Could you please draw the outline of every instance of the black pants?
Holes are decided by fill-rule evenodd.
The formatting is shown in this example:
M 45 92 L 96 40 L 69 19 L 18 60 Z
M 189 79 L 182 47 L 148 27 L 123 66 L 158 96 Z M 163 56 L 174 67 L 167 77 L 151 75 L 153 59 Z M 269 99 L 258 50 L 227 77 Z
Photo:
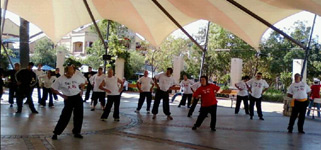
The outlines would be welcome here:
M 80 134 L 81 132 L 82 125 L 83 121 L 83 101 L 80 95 L 81 94 L 78 94 L 73 96 L 68 96 L 68 99 L 64 100 L 64 107 L 61 114 L 57 124 L 53 132 L 55 134 L 60 135 L 64 130 L 68 124 L 71 117 L 73 111 L 73 121 L 74 127 L 72 131 L 73 134 Z
M 38 97 L 38 102 L 40 105 L 41 101 L 41 89 L 38 83 L 36 85 Z
M 288 130 L 293 130 L 293 126 L 295 122 L 295 121 L 299 114 L 298 124 L 297 122 L 298 127 L 298 131 L 303 131 L 303 127 L 305 119 L 305 115 L 307 107 L 309 103 L 308 101 L 301 102 L 297 101 L 295 101 L 295 104 L 293 108 L 292 109 L 291 116 L 289 122 Z
M 43 88 L 43 96 L 41 100 L 41 103 L 40 104 L 44 106 L 46 106 L 46 101 L 48 98 L 49 95 L 49 107 L 52 106 L 53 106 L 53 94 L 50 88 Z
M 119 115 L 120 99 L 120 95 L 108 95 L 107 98 L 107 103 L 105 107 L 104 111 L 101 117 L 103 119 L 107 119 L 111 110 L 113 104 L 114 102 L 114 110 L 113 117 L 114 119 L 118 119 L 120 118 Z
M 192 94 L 183 94 L 182 98 L 180 102 L 179 107 L 181 105 L 185 106 L 186 102 L 186 99 L 188 99 L 188 105 L 186 106 L 190 107 L 191 104 Z
M 92 97 L 91 105 L 92 103 L 95 107 L 97 105 L 98 101 L 97 102 L 98 98 L 100 103 L 102 106 L 105 106 L 105 92 L 93 92 Z
M 14 98 L 15 93 L 17 96 L 17 85 L 10 85 L 9 90 L 9 103 L 12 104 L 14 103 L 14 99 L 13 101 Z
M 27 102 L 29 105 L 30 110 L 33 112 L 37 111 L 36 110 L 33 103 L 32 96 L 31 98 L 32 94 L 33 88 L 20 86 L 19 88 L 18 86 L 17 93 L 17 100 L 18 112 L 21 112 L 22 110 L 23 100 L 26 96 L 27 98 Z
M 250 95 L 250 116 L 253 117 L 254 115 L 254 106 L 256 102 L 257 113 L 260 118 L 263 117 L 261 105 L 262 97 L 258 98 L 256 98 Z
M 53 96 L 55 100 L 58 100 L 58 98 L 57 94 L 53 93 Z
M 200 127 L 205 118 L 206 118 L 209 112 L 211 115 L 211 120 L 210 127 L 211 129 L 215 129 L 216 127 L 216 119 L 217 105 L 211 105 L 213 106 L 205 107 L 201 107 L 200 112 L 200 113 L 195 124 L 193 125 L 196 127 Z
M 147 106 L 146 111 L 150 111 L 151 102 L 152 98 L 152 96 L 151 92 L 142 92 L 141 91 L 140 96 L 137 109 L 135 110 L 139 110 L 141 109 L 143 104 L 145 100 L 146 97 L 147 99 Z
M 198 99 L 194 98 L 193 102 L 189 110 L 188 115 L 188 116 L 192 116 L 192 115 L 194 111 L 196 106 L 197 106 L 199 99 L 197 98 Z
M 248 107 L 248 96 L 239 96 L 238 94 L 237 98 L 235 110 L 235 114 L 238 114 L 240 107 L 242 99 L 243 101 L 244 107 L 246 115 L 247 114 L 249 114 Z
M 154 115 L 158 114 L 158 109 L 160 102 L 161 99 L 163 99 L 163 111 L 165 115 L 170 115 L 171 113 L 170 114 L 169 101 L 169 95 L 167 91 L 157 90 L 155 96 L 154 104 L 153 107 L 152 112 Z
M 86 89 L 85 100 L 85 101 L 89 99 L 90 95 L 90 93 L 93 89 L 93 86 L 90 84 L 88 84 Z

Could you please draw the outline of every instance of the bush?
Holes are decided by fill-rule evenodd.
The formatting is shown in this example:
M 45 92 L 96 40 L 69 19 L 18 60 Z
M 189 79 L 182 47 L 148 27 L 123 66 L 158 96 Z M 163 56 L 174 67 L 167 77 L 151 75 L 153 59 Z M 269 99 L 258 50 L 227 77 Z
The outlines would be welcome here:
M 264 94 L 263 97 L 263 101 L 278 102 L 283 102 L 283 97 L 285 96 L 283 92 L 282 91 L 271 88 L 272 89 L 268 89 Z

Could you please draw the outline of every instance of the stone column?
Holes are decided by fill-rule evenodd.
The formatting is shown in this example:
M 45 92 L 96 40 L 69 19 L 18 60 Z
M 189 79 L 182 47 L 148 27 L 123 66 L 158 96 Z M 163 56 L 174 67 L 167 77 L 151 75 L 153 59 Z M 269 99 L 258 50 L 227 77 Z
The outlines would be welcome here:
M 184 65 L 184 61 L 182 56 L 174 56 L 173 59 L 173 78 L 175 79 L 176 83 L 179 83 L 180 76 L 180 72 L 183 70 Z
M 302 68 L 303 68 L 303 64 L 304 60 L 302 59 L 293 59 L 292 78 L 293 83 L 294 81 L 294 75 L 297 73 L 301 74 Z M 302 80 L 302 81 L 306 83 L 307 66 L 305 66 L 305 69 L 304 74 Z
M 115 76 L 122 80 L 122 79 L 124 76 L 124 69 L 125 65 L 124 67 L 125 60 L 122 58 L 117 58 L 115 62 Z
M 242 74 L 242 68 L 243 60 L 239 58 L 232 58 L 231 61 L 230 79 L 230 86 L 231 88 L 235 88 L 235 83 L 239 82 L 241 80 Z
M 65 52 L 63 51 L 57 51 L 57 59 L 56 68 L 59 68 L 60 69 L 60 73 L 61 75 L 64 74 L 64 69 L 63 65 L 65 61 Z

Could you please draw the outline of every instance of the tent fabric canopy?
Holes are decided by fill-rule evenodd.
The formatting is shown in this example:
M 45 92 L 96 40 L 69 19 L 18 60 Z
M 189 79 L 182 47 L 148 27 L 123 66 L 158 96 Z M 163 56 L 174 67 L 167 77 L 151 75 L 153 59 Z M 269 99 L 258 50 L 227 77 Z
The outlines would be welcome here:
M 258 49 L 262 36 L 268 27 L 225 0 L 157 0 L 182 26 L 183 26 L 200 19 L 208 20 L 219 25 L 238 36 L 254 48 Z M 107 19 L 113 20 L 122 24 L 141 35 L 153 45 L 159 46 L 166 37 L 178 28 L 171 21 L 151 0 L 87 0 L 96 20 Z M 91 21 L 82 0 L 32 0 L 27 1 L 15 0 L 8 0 L 8 10 L 18 15 L 41 28 L 47 36 L 55 42 L 57 42 L 66 34 L 76 28 L 91 22 Z M 321 15 L 321 0 L 234 0 L 264 19 L 273 24 L 289 16 L 304 10 Z

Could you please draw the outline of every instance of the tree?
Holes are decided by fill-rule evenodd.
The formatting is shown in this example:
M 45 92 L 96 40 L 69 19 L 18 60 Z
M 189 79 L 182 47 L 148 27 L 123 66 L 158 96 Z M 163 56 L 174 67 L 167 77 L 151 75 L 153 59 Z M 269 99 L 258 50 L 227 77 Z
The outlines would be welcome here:
M 56 65 L 56 52 L 54 48 L 54 43 L 50 40 L 47 38 L 43 38 L 36 42 L 35 49 L 34 53 L 31 58 L 31 61 L 35 63 L 36 64 L 40 64 L 40 63 L 44 65 L 48 65 L 52 67 L 55 67 Z

